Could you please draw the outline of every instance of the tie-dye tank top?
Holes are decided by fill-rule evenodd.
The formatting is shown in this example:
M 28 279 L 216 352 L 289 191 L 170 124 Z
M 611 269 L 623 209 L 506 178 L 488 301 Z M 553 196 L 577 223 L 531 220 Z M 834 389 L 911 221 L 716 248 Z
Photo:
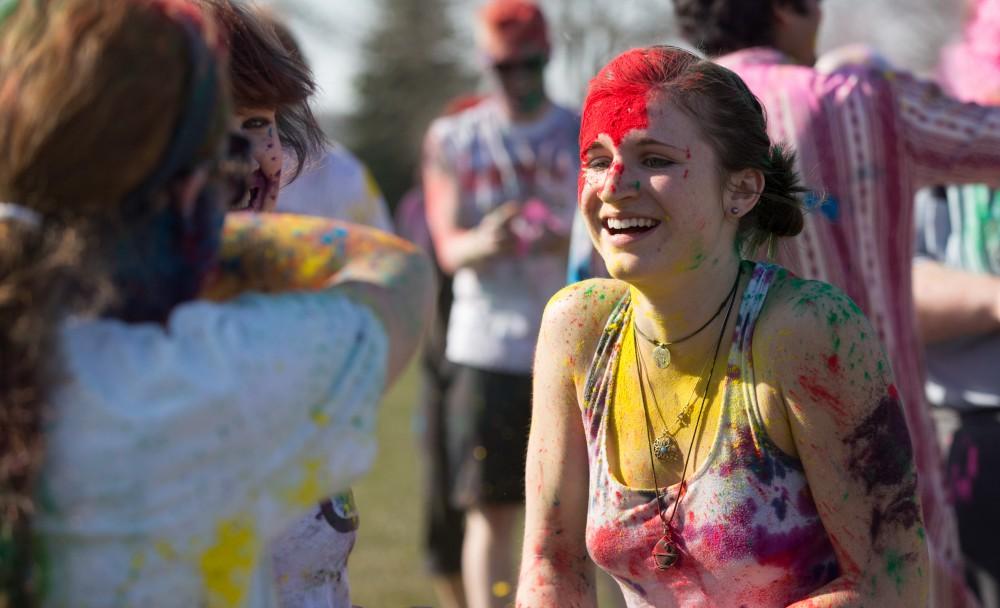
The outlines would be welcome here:
M 583 416 L 589 449 L 590 495 L 586 537 L 587 549 L 594 562 L 619 582 L 629 607 L 782 607 L 799 600 L 836 578 L 839 571 L 832 544 L 819 517 L 800 461 L 781 451 L 766 435 L 757 404 L 751 348 L 755 324 L 771 284 L 783 269 L 774 265 L 743 262 L 753 275 L 742 297 L 729 355 L 718 431 L 707 457 L 686 481 L 686 494 L 672 523 L 683 557 L 672 569 L 658 571 L 650 553 L 663 534 L 653 491 L 627 488 L 610 474 L 605 446 L 609 404 L 614 400 L 616 374 L 624 339 L 632 339 L 632 307 L 628 294 L 616 305 L 609 318 L 588 375 Z M 675 508 L 679 484 L 669 487 L 664 503 L 667 518 Z

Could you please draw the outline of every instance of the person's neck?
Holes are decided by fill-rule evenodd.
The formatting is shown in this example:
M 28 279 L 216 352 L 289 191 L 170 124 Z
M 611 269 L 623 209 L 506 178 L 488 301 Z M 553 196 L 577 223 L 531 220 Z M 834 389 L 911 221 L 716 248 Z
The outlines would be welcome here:
M 740 257 L 733 251 L 718 258 L 718 265 L 707 262 L 698 268 L 673 275 L 668 279 L 630 284 L 635 323 L 643 334 L 662 343 L 671 343 L 689 336 L 722 309 L 714 320 L 703 330 L 689 339 L 670 348 L 673 357 L 679 368 L 697 368 L 703 364 L 706 345 L 715 343 L 719 337 L 731 294 L 739 271 Z M 730 321 L 734 318 L 738 304 L 733 303 Z M 739 289 L 732 297 L 738 300 L 740 296 Z M 741 282 L 747 277 L 740 275 Z
M 543 92 L 540 99 L 533 103 L 527 103 L 515 101 L 505 97 L 501 96 L 500 101 L 501 106 L 511 122 L 516 124 L 521 123 L 530 123 L 535 121 L 542 117 L 551 107 L 551 102 Z

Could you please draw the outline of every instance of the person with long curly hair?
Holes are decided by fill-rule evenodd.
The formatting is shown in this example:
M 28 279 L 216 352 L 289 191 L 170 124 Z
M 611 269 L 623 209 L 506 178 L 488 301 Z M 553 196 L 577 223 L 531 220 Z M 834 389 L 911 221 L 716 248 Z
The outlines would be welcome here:
M 325 496 L 345 488 L 371 465 L 374 451 L 374 408 L 387 382 L 399 373 L 419 340 L 433 285 L 429 263 L 412 245 L 372 230 L 331 220 L 226 213 L 228 206 L 242 204 L 249 167 L 249 141 L 227 133 L 232 110 L 225 54 L 213 16 L 186 0 L 36 0 L 0 4 L 0 242 L 0 604 L 15 606 L 262 606 L 276 602 L 264 543 Z

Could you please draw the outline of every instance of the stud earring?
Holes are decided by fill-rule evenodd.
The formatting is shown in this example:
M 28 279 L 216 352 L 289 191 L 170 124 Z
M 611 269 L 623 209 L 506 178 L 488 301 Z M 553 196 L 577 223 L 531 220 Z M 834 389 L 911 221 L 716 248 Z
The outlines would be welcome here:
M 739 215 L 740 209 L 737 207 L 732 207 L 730 210 L 731 214 L 735 215 Z

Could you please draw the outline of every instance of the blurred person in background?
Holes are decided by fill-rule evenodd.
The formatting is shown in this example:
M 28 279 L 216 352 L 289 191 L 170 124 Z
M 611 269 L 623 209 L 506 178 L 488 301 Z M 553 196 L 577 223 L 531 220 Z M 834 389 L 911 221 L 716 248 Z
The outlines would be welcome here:
M 913 271 L 913 290 L 920 333 L 927 347 L 927 398 L 934 407 L 941 441 L 947 455 L 946 472 L 958 521 L 961 545 L 972 583 L 985 607 L 1000 606 L 1000 554 L 996 550 L 1000 527 L 994 516 L 1000 497 L 1000 385 L 997 367 L 1000 357 L 1000 190 L 984 184 L 942 185 L 923 190 L 917 195 L 916 223 L 917 250 Z M 962 39 L 944 49 L 938 75 L 945 89 L 963 101 L 1000 107 L 1000 0 L 977 0 Z
M 445 399 L 452 376 L 451 366 L 445 357 L 445 337 L 452 301 L 452 276 L 443 272 L 437 261 L 428 225 L 422 179 L 418 172 L 415 185 L 403 196 L 396 209 L 395 220 L 397 234 L 419 246 L 431 257 L 437 271 L 438 291 L 436 314 L 429 325 L 422 347 L 420 371 L 422 381 L 418 420 L 423 456 L 424 478 L 422 547 L 434 590 L 442 608 L 464 608 L 466 604 L 461 574 L 461 558 L 464 535 L 464 513 L 450 502 L 452 476 L 449 471 Z M 441 116 L 449 116 L 473 107 L 484 99 L 479 95 L 464 95 L 454 99 L 447 104 Z
M 393 232 L 393 223 L 381 190 L 364 164 L 340 143 L 327 141 L 318 157 L 307 162 L 299 175 L 283 184 L 276 211 L 337 219 L 372 227 L 388 232 Z M 289 28 L 276 14 L 261 11 L 262 17 L 268 20 L 285 49 L 297 63 L 309 67 L 300 46 Z M 295 159 L 286 157 L 286 166 Z
M 419 340 L 433 280 L 425 257 L 405 242 L 375 231 L 329 220 L 225 214 L 227 205 L 243 203 L 250 162 L 248 141 L 226 136 L 232 113 L 222 42 L 211 16 L 184 0 L 43 0 L 0 5 L 0 176 L 0 351 L 4 355 L 0 388 L 0 571 L 4 606 L 275 606 L 265 542 L 326 493 L 342 489 L 371 465 L 374 452 L 374 409 L 386 383 L 399 374 Z M 205 288 L 223 302 L 197 300 Z
M 289 212 L 368 224 L 392 232 L 382 198 L 364 167 L 345 150 L 329 146 L 311 110 L 310 101 L 316 87 L 312 73 L 292 35 L 272 12 L 239 0 L 203 0 L 213 7 L 227 34 L 231 58 L 230 73 L 237 120 L 242 133 L 253 143 L 254 172 L 243 207 L 255 212 Z M 318 503 L 313 510 L 272 540 L 274 575 L 283 608 L 337 608 L 350 605 L 348 559 L 356 541 L 360 518 L 352 490 L 347 489 Z M 294 194 L 290 204 L 284 201 L 288 193 Z
M 468 110 L 436 120 L 428 130 L 423 153 L 423 180 L 428 222 L 439 264 L 446 273 L 453 274 L 454 300 L 448 322 L 445 355 L 454 367 L 444 406 L 451 504 L 465 512 L 462 575 L 469 607 L 507 606 L 514 590 L 512 536 L 524 500 L 524 457 L 530 421 L 532 357 L 544 303 L 564 284 L 569 229 L 575 207 L 578 115 L 549 101 L 543 77 L 550 51 L 546 20 L 537 5 L 526 0 L 490 0 L 478 13 L 477 44 L 495 93 Z
M 1000 110 L 964 104 L 942 94 L 936 86 L 918 81 L 908 74 L 864 66 L 845 66 L 828 73 L 814 69 L 816 39 L 821 20 L 820 0 L 676 0 L 674 6 L 681 32 L 688 41 L 740 75 L 760 99 L 768 114 L 768 131 L 773 140 L 794 147 L 804 183 L 814 194 L 806 200 L 809 209 L 801 236 L 775 252 L 778 261 L 804 278 L 823 280 L 844 289 L 872 321 L 884 343 L 898 381 L 914 446 L 934 576 L 933 606 L 962 605 L 969 595 L 963 581 L 953 513 L 944 488 L 940 454 L 923 390 L 923 350 L 917 338 L 910 270 L 913 256 L 913 196 L 920 187 L 942 182 L 997 181 L 1000 177 Z

